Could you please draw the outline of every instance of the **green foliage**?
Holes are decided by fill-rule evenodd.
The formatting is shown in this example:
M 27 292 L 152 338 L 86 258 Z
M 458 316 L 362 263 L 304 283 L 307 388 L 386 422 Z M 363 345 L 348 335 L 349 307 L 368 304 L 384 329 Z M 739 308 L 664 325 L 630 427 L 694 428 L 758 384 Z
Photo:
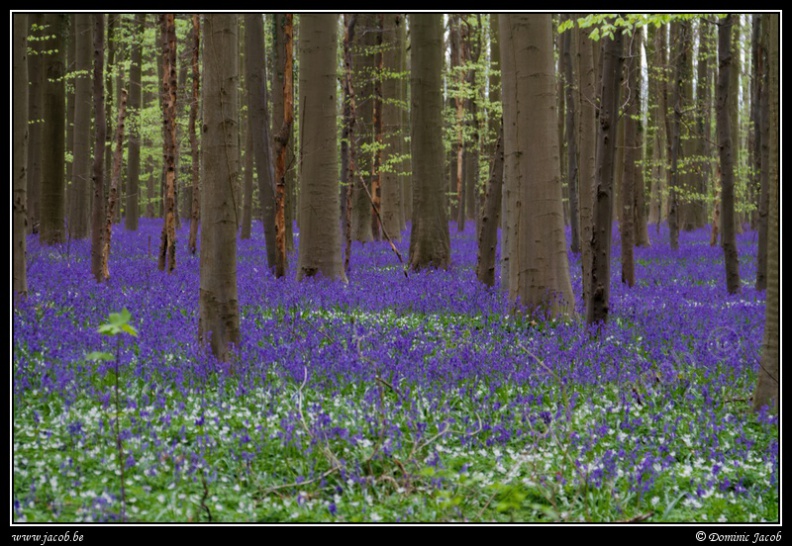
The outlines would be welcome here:
M 107 324 L 105 323 L 99 326 L 98 331 L 100 333 L 111 336 L 115 336 L 124 333 L 137 337 L 138 335 L 137 329 L 130 325 L 131 315 L 129 311 L 125 308 L 119 313 L 110 313 Z

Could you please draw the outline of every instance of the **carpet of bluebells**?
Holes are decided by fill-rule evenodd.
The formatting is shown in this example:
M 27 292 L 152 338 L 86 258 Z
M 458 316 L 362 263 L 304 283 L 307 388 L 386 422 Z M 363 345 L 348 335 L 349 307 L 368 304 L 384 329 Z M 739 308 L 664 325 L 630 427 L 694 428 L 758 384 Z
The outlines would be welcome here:
M 348 284 L 320 279 L 275 278 L 266 268 L 261 224 L 237 247 L 241 340 L 229 363 L 219 363 L 197 342 L 199 258 L 186 252 L 187 225 L 179 230 L 176 270 L 170 276 L 156 269 L 161 220 L 142 219 L 138 233 L 114 229 L 110 282 L 98 285 L 90 276 L 90 243 L 81 240 L 47 248 L 28 238 L 29 297 L 13 310 L 13 517 L 15 521 L 119 521 L 122 509 L 117 439 L 122 443 L 125 491 L 124 516 L 128 521 L 651 521 L 777 521 L 779 517 L 779 450 L 777 417 L 749 412 L 764 327 L 764 293 L 754 290 L 756 234 L 748 231 L 738 237 L 742 295 L 728 296 L 721 248 L 708 246 L 708 231 L 681 233 L 679 252 L 669 250 L 667 228 L 650 231 L 653 247 L 636 249 L 636 287 L 621 285 L 619 257 L 613 256 L 611 319 L 597 337 L 581 320 L 537 322 L 514 313 L 497 288 L 486 289 L 475 280 L 475 225 L 460 234 L 452 222 L 452 268 L 406 275 L 386 243 L 354 244 Z M 98 327 L 126 307 L 140 336 L 101 336 Z M 569 254 L 578 311 L 582 316 L 580 256 Z M 120 369 L 120 435 L 116 439 L 115 365 Z M 96 350 L 117 355 L 118 361 L 93 361 L 86 357 Z M 408 255 L 408 231 L 397 248 Z

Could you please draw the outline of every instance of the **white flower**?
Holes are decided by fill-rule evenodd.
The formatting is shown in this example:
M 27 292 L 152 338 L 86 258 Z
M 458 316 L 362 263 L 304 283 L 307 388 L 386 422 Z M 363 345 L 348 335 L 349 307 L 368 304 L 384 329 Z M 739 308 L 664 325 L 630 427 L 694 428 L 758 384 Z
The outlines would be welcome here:
M 651 502 L 652 506 L 656 506 L 659 503 L 660 499 L 658 496 L 654 496 L 651 500 Z

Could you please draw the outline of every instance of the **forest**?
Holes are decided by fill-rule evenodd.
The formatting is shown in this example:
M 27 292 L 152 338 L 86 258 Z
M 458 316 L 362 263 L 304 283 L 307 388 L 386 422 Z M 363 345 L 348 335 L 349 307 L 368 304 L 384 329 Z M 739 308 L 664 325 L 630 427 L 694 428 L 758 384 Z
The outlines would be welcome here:
M 426 523 L 780 523 L 780 218 L 779 13 L 264 13 L 12 12 L 12 203 L 11 522 L 21 523 Z

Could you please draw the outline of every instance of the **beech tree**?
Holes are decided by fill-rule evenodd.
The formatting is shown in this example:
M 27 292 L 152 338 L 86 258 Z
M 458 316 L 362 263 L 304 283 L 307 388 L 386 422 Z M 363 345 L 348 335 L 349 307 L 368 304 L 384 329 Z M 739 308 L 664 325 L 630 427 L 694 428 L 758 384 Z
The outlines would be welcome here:
M 230 344 L 239 342 L 240 337 L 237 286 L 236 236 L 237 226 L 235 204 L 239 196 L 234 195 L 239 176 L 238 112 L 238 31 L 237 14 L 206 14 L 204 18 L 203 30 L 204 44 L 203 67 L 204 86 L 203 100 L 202 149 L 201 158 L 203 177 L 201 216 L 203 225 L 212 229 L 201 229 L 200 259 L 199 338 L 210 343 L 214 355 L 221 361 L 228 360 Z
M 717 129 L 721 176 L 721 221 L 722 229 L 721 240 L 724 253 L 727 291 L 731 294 L 740 292 L 739 262 L 736 243 L 734 197 L 734 162 L 732 152 L 732 137 L 731 122 L 728 106 L 729 97 L 731 93 L 731 66 L 733 50 L 731 46 L 733 15 L 729 14 L 719 22 L 718 38 L 719 69 L 717 87 Z
M 442 37 L 442 14 L 421 13 L 411 15 L 411 112 L 411 151 L 413 166 L 413 208 L 409 255 L 410 267 L 415 270 L 431 267 L 446 268 L 450 265 L 450 238 L 444 190 L 442 128 L 442 106 L 441 71 L 443 62 Z
M 66 102 L 64 77 L 65 71 L 65 14 L 48 13 L 44 16 L 47 38 L 43 43 L 43 47 L 48 53 L 43 56 L 46 81 L 44 87 L 42 144 L 43 148 L 41 178 L 40 219 L 40 239 L 42 243 L 48 245 L 65 242 L 65 132 Z
M 27 47 L 28 16 L 24 14 L 13 14 L 13 64 L 12 68 L 14 109 L 13 110 L 13 245 L 12 249 L 13 261 L 12 287 L 15 304 L 18 297 L 27 295 L 26 252 L 27 194 L 28 98 L 28 58 Z
M 163 76 L 162 80 L 163 92 L 162 108 L 163 112 L 163 160 L 165 172 L 165 196 L 164 219 L 160 246 L 158 267 L 162 272 L 167 268 L 168 273 L 172 273 L 175 268 L 176 260 L 176 223 L 177 219 L 176 200 L 176 150 L 177 146 L 176 133 L 176 85 L 176 44 L 174 14 L 161 14 L 161 22 L 163 30 L 163 38 L 162 42 L 163 52 Z
M 506 215 L 514 215 L 507 221 L 509 253 L 509 298 L 530 314 L 558 317 L 574 314 L 574 298 L 571 287 L 564 229 L 558 141 L 558 121 L 555 92 L 556 84 L 553 56 L 553 30 L 551 14 L 510 14 L 500 16 L 504 137 L 504 184 L 509 205 Z
M 130 84 L 128 101 L 129 119 L 128 156 L 125 219 L 125 228 L 132 231 L 137 230 L 140 215 L 139 204 L 140 145 L 141 147 L 140 131 L 142 100 L 142 42 L 145 25 L 146 13 L 136 13 L 135 18 L 130 56 Z
M 336 130 L 336 112 L 337 16 L 333 14 L 303 14 L 301 18 L 300 61 L 300 99 L 301 117 L 304 121 L 301 153 L 303 157 L 300 206 L 301 227 L 297 276 L 298 280 L 319 273 L 328 278 L 345 279 L 341 250 L 341 239 L 337 184 L 338 160 Z
M 780 189 L 779 148 L 779 56 L 779 14 L 769 14 L 767 21 L 769 35 L 768 56 L 769 80 L 768 78 L 769 120 L 768 142 L 769 196 L 767 285 L 766 296 L 767 305 L 764 336 L 757 383 L 753 398 L 753 410 L 758 411 L 767 405 L 773 413 L 777 413 L 780 406 L 779 364 L 780 360 L 780 249 L 780 208 L 779 193 Z
M 71 173 L 71 196 L 68 217 L 69 237 L 76 239 L 88 238 L 90 228 L 89 205 L 91 143 L 90 139 L 91 125 L 91 80 L 90 76 L 93 22 L 90 14 L 78 13 L 74 15 L 75 67 L 74 94 L 73 140 L 72 149 L 73 158 Z

